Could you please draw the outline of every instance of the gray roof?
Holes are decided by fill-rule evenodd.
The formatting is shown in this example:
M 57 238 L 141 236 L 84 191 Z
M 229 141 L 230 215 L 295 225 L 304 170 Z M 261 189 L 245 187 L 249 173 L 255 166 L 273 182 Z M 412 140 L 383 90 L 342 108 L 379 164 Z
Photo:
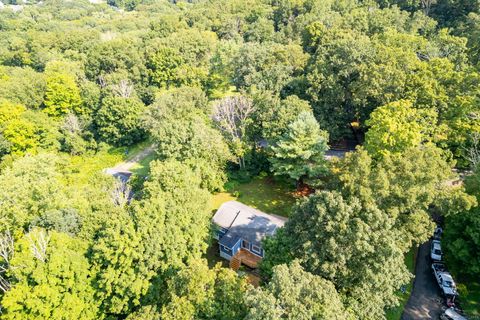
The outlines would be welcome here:
M 262 240 L 267 236 L 275 234 L 276 228 L 283 227 L 287 219 L 276 215 L 270 215 L 236 201 L 229 201 L 222 204 L 212 219 L 215 224 L 228 230 L 227 234 L 223 238 L 232 240 L 236 238 L 240 238 L 248 241 L 256 245 L 260 245 Z

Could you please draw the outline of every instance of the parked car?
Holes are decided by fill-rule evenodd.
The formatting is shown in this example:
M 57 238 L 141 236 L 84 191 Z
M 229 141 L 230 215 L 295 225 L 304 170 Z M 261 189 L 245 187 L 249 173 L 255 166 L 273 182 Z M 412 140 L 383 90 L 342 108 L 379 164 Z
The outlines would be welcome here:
M 442 259 L 442 255 L 441 244 L 440 240 L 432 240 L 431 245 L 430 256 L 433 261 L 441 261 Z
M 441 320 L 467 320 L 467 318 L 466 318 L 459 313 L 453 308 L 449 308 L 445 310 L 445 311 L 440 317 Z
M 452 296 L 456 296 L 457 294 L 456 285 L 451 275 L 447 270 L 444 264 L 442 263 L 433 263 L 432 266 L 433 272 L 439 286 L 443 294 L 447 297 Z
M 443 229 L 439 226 L 437 224 L 437 228 L 436 226 L 433 237 L 436 240 L 440 240 L 443 233 Z

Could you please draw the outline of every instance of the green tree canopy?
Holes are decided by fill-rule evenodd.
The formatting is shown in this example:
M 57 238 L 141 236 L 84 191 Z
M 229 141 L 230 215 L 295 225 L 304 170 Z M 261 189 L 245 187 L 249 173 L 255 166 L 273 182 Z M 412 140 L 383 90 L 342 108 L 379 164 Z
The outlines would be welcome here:
M 332 282 L 329 281 L 305 271 L 296 259 L 288 266 L 284 264 L 276 266 L 273 270 L 273 274 L 272 278 L 266 287 L 252 290 L 247 294 L 246 298 L 248 309 L 248 313 L 245 319 L 254 320 L 295 319 L 295 320 L 332 319 L 349 319 L 348 313 L 345 309 L 341 299 Z
M 266 247 L 266 266 L 273 264 L 267 259 L 292 259 L 287 255 L 282 257 L 282 253 L 289 252 L 303 264 L 306 270 L 333 282 L 338 291 L 343 295 L 348 307 L 361 319 L 382 319 L 385 307 L 395 306 L 398 302 L 396 291 L 400 285 L 408 282 L 410 275 L 403 261 L 403 251 L 397 244 L 397 232 L 394 228 L 395 220 L 374 206 L 363 207 L 358 198 L 345 199 L 338 192 L 318 192 L 297 204 L 283 232 L 278 235 L 286 239 L 275 239 L 268 241 Z M 287 242 L 289 247 L 282 248 Z
M 46 79 L 46 90 L 44 104 L 45 108 L 42 110 L 51 116 L 58 117 L 70 112 L 79 112 L 82 103 L 79 89 L 75 81 L 74 76 L 62 73 L 50 73 Z
M 102 316 L 98 313 L 99 302 L 94 297 L 95 291 L 91 281 L 92 277 L 89 262 L 86 256 L 87 247 L 85 242 L 71 238 L 65 234 L 53 231 L 48 233 L 41 229 L 33 229 L 15 244 L 15 252 L 10 264 L 11 288 L 2 298 L 2 319 L 9 319 L 97 319 Z
M 211 269 L 208 268 L 205 260 L 197 260 L 181 270 L 173 277 L 167 280 L 166 298 L 168 302 L 163 305 L 161 318 L 174 320 L 180 318 L 191 319 L 243 319 L 247 311 L 246 306 L 243 300 L 248 285 L 245 279 L 239 276 L 230 269 L 223 268 L 218 265 Z
M 430 109 L 414 109 L 410 101 L 401 100 L 378 108 L 370 114 L 370 118 L 366 123 L 369 129 L 365 137 L 365 148 L 372 156 L 380 156 L 391 153 L 404 153 L 407 149 L 417 147 L 432 140 L 437 124 L 435 111 Z
M 142 102 L 136 98 L 132 97 L 110 96 L 110 95 L 102 99 L 100 108 L 97 113 L 95 122 L 98 134 L 104 141 L 114 144 L 121 145 L 119 144 L 129 145 L 139 141 L 143 136 L 143 131 L 140 124 L 141 123 L 140 118 L 145 108 Z
M 200 168 L 203 176 L 203 185 L 212 191 L 222 188 L 225 178 L 223 170 L 227 161 L 231 159 L 231 154 L 220 132 L 213 128 L 211 121 L 207 116 L 210 112 L 203 94 L 199 91 L 192 91 L 188 88 L 182 88 L 162 95 L 153 106 L 148 109 L 144 123 L 147 130 L 157 144 L 157 154 L 161 160 L 173 159 L 190 164 L 194 167 Z
M 298 115 L 296 120 L 289 125 L 285 134 L 279 138 L 275 145 L 271 147 L 273 155 L 270 159 L 272 165 L 272 169 L 276 175 L 285 175 L 296 181 L 301 181 L 305 179 L 314 178 L 325 171 L 325 163 L 324 154 L 327 149 L 328 134 L 320 129 L 320 126 L 311 113 L 303 112 Z

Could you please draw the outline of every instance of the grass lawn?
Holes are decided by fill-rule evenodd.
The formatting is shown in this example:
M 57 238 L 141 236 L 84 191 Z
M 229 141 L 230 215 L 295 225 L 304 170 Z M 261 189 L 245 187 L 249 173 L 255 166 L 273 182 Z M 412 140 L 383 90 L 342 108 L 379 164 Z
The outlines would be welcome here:
M 457 285 L 459 289 L 460 297 L 460 304 L 467 316 L 473 319 L 480 319 L 480 279 L 466 278 L 459 276 L 458 277 Z M 465 284 L 466 290 L 465 292 L 459 288 Z
M 386 318 L 389 320 L 400 320 L 405 306 L 410 296 L 413 286 L 413 278 L 406 287 L 405 293 L 398 291 L 397 295 L 400 297 L 400 305 L 395 308 L 389 309 L 386 312 Z M 415 273 L 415 258 L 416 248 L 412 248 L 405 256 L 405 263 L 409 271 L 413 274 Z
M 211 204 L 212 211 L 218 209 L 222 203 L 232 200 L 238 200 L 238 201 L 267 213 L 275 214 L 287 217 L 290 213 L 292 207 L 296 200 L 293 194 L 294 188 L 288 184 L 276 181 L 270 177 L 257 177 L 248 182 L 244 183 L 232 182 L 226 183 L 226 191 L 217 194 L 213 196 Z

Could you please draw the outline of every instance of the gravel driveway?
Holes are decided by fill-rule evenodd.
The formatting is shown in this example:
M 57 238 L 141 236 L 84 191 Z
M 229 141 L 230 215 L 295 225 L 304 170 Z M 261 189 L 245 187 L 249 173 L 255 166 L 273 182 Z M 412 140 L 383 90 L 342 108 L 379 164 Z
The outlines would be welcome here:
M 439 319 L 443 306 L 443 300 L 431 269 L 431 262 L 429 257 L 430 241 L 429 241 L 420 246 L 417 257 L 415 272 L 415 277 L 413 289 L 402 316 L 402 320 Z

